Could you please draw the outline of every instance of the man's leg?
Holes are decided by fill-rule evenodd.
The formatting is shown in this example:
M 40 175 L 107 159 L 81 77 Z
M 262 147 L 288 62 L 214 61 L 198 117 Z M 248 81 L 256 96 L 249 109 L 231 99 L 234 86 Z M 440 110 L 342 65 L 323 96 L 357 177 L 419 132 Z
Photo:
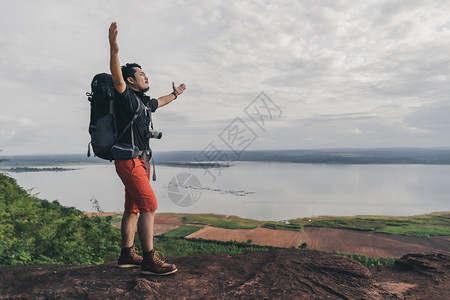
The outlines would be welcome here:
M 154 221 L 155 211 L 151 211 L 149 212 L 144 212 L 140 214 L 138 224 L 138 230 L 141 244 L 143 252 L 148 252 L 152 250 L 153 250 L 153 239 Z
M 143 250 L 143 259 L 141 267 L 141 273 L 145 274 L 160 275 L 166 275 L 174 273 L 178 270 L 175 265 L 166 263 L 164 259 L 153 248 L 153 239 L 154 221 L 155 211 L 151 211 L 149 212 L 145 212 L 140 214 L 138 224 L 138 229 L 141 243 Z
M 122 247 L 121 254 L 118 260 L 118 265 L 120 268 L 137 267 L 142 264 L 142 257 L 138 255 L 134 252 L 134 239 L 137 227 L 137 220 L 138 218 L 137 213 L 132 213 L 124 212 L 123 215 L 121 225 L 122 243 Z
M 123 215 L 121 223 L 122 246 L 124 248 L 132 247 L 134 244 L 134 239 L 137 227 L 137 223 L 138 217 L 136 213 L 130 213 L 124 212 Z

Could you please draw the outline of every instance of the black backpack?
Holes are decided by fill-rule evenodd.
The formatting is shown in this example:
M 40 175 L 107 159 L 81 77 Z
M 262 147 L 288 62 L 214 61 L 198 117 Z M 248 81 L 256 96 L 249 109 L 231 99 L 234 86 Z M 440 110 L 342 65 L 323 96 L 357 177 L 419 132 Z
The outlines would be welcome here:
M 112 161 L 114 159 L 110 149 L 117 143 L 117 141 L 132 124 L 139 114 L 140 107 L 139 107 L 130 123 L 126 127 L 124 131 L 118 136 L 117 132 L 116 119 L 114 111 L 114 96 L 116 92 L 114 86 L 111 74 L 101 73 L 96 75 L 95 75 L 91 83 L 91 93 L 87 92 L 88 99 L 91 107 L 90 114 L 89 133 L 91 137 L 91 141 L 88 145 L 88 151 L 87 156 L 90 157 L 90 149 L 89 145 L 91 145 L 94 152 L 94 155 L 100 158 Z

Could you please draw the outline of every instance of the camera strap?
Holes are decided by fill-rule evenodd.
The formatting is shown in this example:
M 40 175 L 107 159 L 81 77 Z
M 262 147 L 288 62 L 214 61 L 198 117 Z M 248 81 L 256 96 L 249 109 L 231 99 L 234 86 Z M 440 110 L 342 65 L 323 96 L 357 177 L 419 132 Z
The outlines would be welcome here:
M 149 172 L 150 167 L 149 162 L 150 159 L 151 158 L 153 169 L 153 172 L 152 181 L 156 181 L 156 178 L 155 165 L 151 149 L 150 144 L 149 146 L 149 150 L 150 158 L 148 157 L 147 157 L 146 152 L 145 150 L 144 155 L 145 165 L 147 170 L 147 174 L 150 175 Z M 151 129 L 153 132 L 153 127 L 152 114 L 151 109 L 144 104 L 144 111 L 146 118 L 148 115 L 149 119 L 149 130 Z M 150 139 L 148 142 L 150 143 Z
M 153 175 L 152 180 L 155 181 L 156 181 L 155 162 L 154 164 L 154 162 L 153 155 L 151 155 L 152 164 L 153 168 Z M 151 116 L 152 114 L 150 109 L 149 108 L 150 124 L 151 129 L 153 132 L 153 127 L 152 116 Z M 150 150 L 150 154 L 151 153 L 151 149 L 149 146 Z
M 148 114 L 149 118 L 149 127 L 152 131 L 153 130 L 153 126 L 152 115 L 151 109 L 145 105 L 144 104 L 145 108 L 145 113 L 146 117 Z

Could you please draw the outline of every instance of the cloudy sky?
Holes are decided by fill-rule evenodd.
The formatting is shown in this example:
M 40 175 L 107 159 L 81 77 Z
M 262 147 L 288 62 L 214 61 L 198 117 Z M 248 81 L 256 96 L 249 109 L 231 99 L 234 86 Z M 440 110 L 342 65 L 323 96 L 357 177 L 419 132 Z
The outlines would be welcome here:
M 85 153 L 88 142 L 89 103 L 85 95 L 94 74 L 109 71 L 108 27 L 112 21 L 117 21 L 119 28 L 120 63 L 139 62 L 151 80 L 150 96 L 157 97 L 171 92 L 171 81 L 186 83 L 188 90 L 174 102 L 154 114 L 155 128 L 164 132 L 163 140 L 151 142 L 156 151 L 201 150 L 212 143 L 218 148 L 227 149 L 226 130 L 235 125 L 254 134 L 246 149 L 292 149 L 366 147 L 450 147 L 450 89 L 449 82 L 450 60 L 450 2 L 427 0 L 368 0 L 364 1 L 324 0 L 238 1 L 80 1 L 39 1 L 1 0 L 0 5 L 0 23 L 2 30 L 0 37 L 0 147 L 3 155 L 50 153 Z M 256 111 L 261 94 L 268 98 L 264 101 L 276 108 L 271 115 L 267 114 L 263 127 L 250 117 L 252 110 Z

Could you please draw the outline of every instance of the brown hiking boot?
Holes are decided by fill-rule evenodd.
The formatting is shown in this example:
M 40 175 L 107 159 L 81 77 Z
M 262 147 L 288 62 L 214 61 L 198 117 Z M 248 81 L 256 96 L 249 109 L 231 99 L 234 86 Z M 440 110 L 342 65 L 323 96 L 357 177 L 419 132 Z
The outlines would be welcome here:
M 126 251 L 122 250 L 122 252 L 118 260 L 118 267 L 121 268 L 129 268 L 142 266 L 141 265 L 143 258 L 135 253 L 136 249 L 134 245 L 129 249 L 126 249 L 129 251 Z
M 178 270 L 175 265 L 166 263 L 163 255 L 161 259 L 161 255 L 154 249 L 149 252 L 144 254 L 144 258 L 141 265 L 141 274 L 158 275 L 166 275 L 174 273 Z

